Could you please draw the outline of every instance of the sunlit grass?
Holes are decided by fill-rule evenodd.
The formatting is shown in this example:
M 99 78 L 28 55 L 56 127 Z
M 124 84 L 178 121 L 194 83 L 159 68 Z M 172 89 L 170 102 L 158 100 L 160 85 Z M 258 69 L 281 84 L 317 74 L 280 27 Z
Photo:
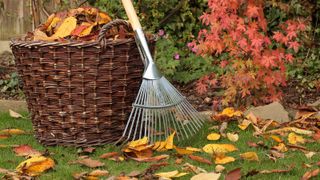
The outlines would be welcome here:
M 217 130 L 207 130 L 213 124 L 206 124 L 200 132 L 195 136 L 183 142 L 176 143 L 176 145 L 181 147 L 190 146 L 200 148 L 209 143 L 230 143 L 235 145 L 240 150 L 229 154 L 237 159 L 235 162 L 224 165 L 227 169 L 224 173 L 233 169 L 240 167 L 243 175 L 254 169 L 258 170 L 287 169 L 292 163 L 296 166 L 291 172 L 285 173 L 261 174 L 249 177 L 246 179 L 264 179 L 268 180 L 281 179 L 300 179 L 305 172 L 315 168 L 308 169 L 303 167 L 303 163 L 311 164 L 320 161 L 319 153 L 310 159 L 307 159 L 301 151 L 290 151 L 285 154 L 285 158 L 279 159 L 275 162 L 269 159 L 267 155 L 268 151 L 262 148 L 254 148 L 247 145 L 248 141 L 257 142 L 261 140 L 265 142 L 266 145 L 270 147 L 276 144 L 274 141 L 261 138 L 256 138 L 252 136 L 252 129 L 242 131 L 233 122 L 225 132 L 239 132 L 240 139 L 235 143 L 230 142 L 227 138 L 222 138 L 217 141 L 210 141 L 206 140 L 207 134 Z M 42 174 L 39 178 L 44 180 L 61 179 L 72 179 L 72 174 L 78 172 L 91 171 L 92 169 L 75 164 L 70 164 L 70 162 L 75 160 L 79 157 L 77 148 L 56 146 L 57 147 L 46 147 L 39 144 L 32 134 L 32 125 L 31 120 L 21 119 L 14 119 L 10 117 L 8 113 L 0 113 L 0 129 L 11 128 L 18 128 L 27 131 L 31 133 L 27 135 L 23 135 L 13 136 L 7 139 L 0 140 L 0 145 L 14 145 L 27 144 L 38 150 L 44 151 L 47 149 L 51 153 L 51 157 L 55 160 L 56 164 L 54 169 Z M 89 156 L 93 158 L 105 163 L 105 167 L 101 168 L 109 171 L 111 175 L 118 175 L 123 172 L 128 173 L 134 170 L 144 171 L 151 163 L 138 163 L 131 160 L 120 162 L 116 162 L 109 160 L 99 159 L 99 156 L 104 153 L 114 151 L 120 151 L 119 147 L 111 145 L 106 145 L 101 147 L 97 147 L 95 152 Z M 13 170 L 25 158 L 16 156 L 10 147 L 0 148 L 0 168 L 4 168 Z M 183 171 L 182 166 L 186 161 L 193 165 L 198 166 L 208 171 L 213 171 L 216 165 L 208 165 L 190 160 L 184 156 L 184 162 L 180 165 L 175 165 L 175 151 L 161 152 L 161 154 L 169 154 L 170 158 L 168 161 L 170 165 L 160 169 L 159 172 L 176 170 Z M 247 151 L 254 151 L 259 155 L 260 162 L 251 162 L 240 159 L 239 154 Z M 319 143 L 310 143 L 305 146 L 312 151 L 320 151 Z M 210 155 L 203 153 L 195 153 L 198 155 L 210 159 Z M 190 174 L 179 179 L 189 179 L 194 174 Z

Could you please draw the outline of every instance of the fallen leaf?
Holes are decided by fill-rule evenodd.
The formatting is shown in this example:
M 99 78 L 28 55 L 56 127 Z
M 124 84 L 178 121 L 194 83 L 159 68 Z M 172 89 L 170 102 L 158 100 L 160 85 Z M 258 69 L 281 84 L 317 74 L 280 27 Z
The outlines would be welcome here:
M 307 153 L 305 153 L 305 156 L 309 159 L 311 159 L 316 153 L 311 151 Z
M 40 175 L 43 172 L 54 167 L 55 164 L 53 160 L 50 158 L 42 156 L 34 156 L 22 162 L 16 167 L 16 171 L 22 174 L 26 174 L 30 176 L 36 176 Z
M 135 170 L 133 171 L 132 171 L 128 174 L 126 175 L 129 177 L 136 177 L 141 175 L 143 173 L 141 171 Z
M 234 145 L 230 144 L 208 144 L 203 147 L 203 151 L 210 154 L 219 153 L 223 153 L 232 152 L 238 150 Z
M 273 157 L 278 158 L 284 158 L 285 157 L 284 153 L 279 152 L 275 150 L 270 150 L 270 153 Z
M 215 164 L 226 164 L 232 162 L 236 161 L 235 160 L 235 158 L 228 156 L 216 156 L 215 159 Z
M 212 133 L 208 135 L 207 138 L 209 140 L 219 140 L 221 136 L 219 135 L 221 134 L 216 133 Z
M 22 118 L 24 117 L 20 114 L 10 109 L 9 110 L 9 115 L 14 118 Z
M 203 173 L 207 173 L 207 171 L 201 168 L 188 163 L 185 163 L 183 166 L 183 170 L 186 171 L 191 172 L 196 174 Z
M 314 133 L 314 131 L 307 130 L 301 129 L 294 127 L 286 127 L 278 129 L 268 131 L 263 134 L 273 134 L 287 132 L 294 132 L 298 134 L 309 135 L 315 134 Z
M 174 137 L 176 133 L 177 132 L 174 132 L 170 135 L 169 136 L 166 140 L 166 143 L 165 148 L 169 150 L 169 149 L 173 149 L 174 148 L 174 144 L 173 143 Z
M 224 171 L 225 169 L 225 167 L 221 165 L 217 165 L 215 168 L 215 172 L 220 173 Z
M 320 130 L 319 130 L 312 136 L 314 140 L 319 141 L 320 139 Z
M 110 173 L 106 170 L 102 170 L 96 169 L 98 170 L 94 170 L 87 175 L 92 176 L 99 177 L 102 176 L 108 176 L 109 174 Z
M 178 154 L 183 155 L 193 154 L 195 152 L 193 151 L 182 148 L 176 147 L 173 148 L 177 151 Z
M 282 143 L 283 142 L 281 138 L 280 137 L 275 135 L 271 135 L 270 138 L 274 140 L 275 142 Z
M 240 153 L 240 157 L 246 160 L 253 161 L 259 161 L 259 159 L 256 153 L 254 152 L 246 152 L 241 154 Z
M 246 118 L 251 122 L 254 124 L 257 124 L 258 123 L 258 119 L 251 111 L 250 113 L 246 115 Z
M 0 131 L 0 135 L 17 135 L 26 134 L 26 132 L 22 130 L 18 129 L 4 129 Z
M 291 132 L 292 133 L 289 133 L 288 137 L 288 141 L 290 144 L 294 144 L 294 145 L 299 143 L 303 143 L 301 144 L 305 143 L 305 139 L 301 136 L 294 134 L 296 133 Z
M 238 116 L 238 117 L 242 115 L 242 112 L 240 111 L 235 111 L 234 108 L 230 107 L 229 107 L 227 108 L 226 108 L 222 111 L 220 115 L 225 115 L 229 117 L 231 117 Z
M 149 140 L 148 142 L 148 137 L 144 137 L 141 139 L 129 142 L 128 145 L 129 148 L 135 148 L 135 147 L 148 144 Z
M 177 170 L 173 170 L 175 171 L 166 172 L 158 173 L 154 174 L 159 177 L 166 178 L 171 178 L 180 177 L 185 175 L 188 173 L 179 173 L 179 171 Z
M 198 148 L 190 147 L 186 147 L 186 150 L 189 150 L 195 152 L 201 152 L 202 150 Z
M 272 147 L 272 149 L 274 149 L 280 152 L 287 152 L 288 150 L 288 149 L 284 143 L 280 143 L 277 145 Z
M 99 14 L 99 19 L 98 23 L 101 24 L 105 24 L 111 21 L 111 18 L 110 17 L 107 13 L 101 12 Z
M 259 145 L 258 144 L 254 142 L 248 141 L 247 144 L 249 147 L 258 147 Z
M 111 157 L 119 156 L 119 153 L 117 152 L 107 152 L 109 153 L 102 154 L 100 157 L 100 158 L 105 159 L 107 159 Z
M 191 180 L 218 180 L 220 178 L 221 174 L 220 173 L 216 173 L 210 172 L 212 173 L 201 173 L 196 175 L 191 178 Z
M 74 17 L 67 17 L 58 28 L 54 35 L 51 37 L 57 38 L 55 39 L 62 38 L 67 37 L 67 36 L 71 35 L 72 31 L 76 28 L 77 24 L 77 19 Z
M 175 164 L 177 164 L 177 165 L 182 163 L 183 161 L 183 159 L 182 158 L 178 158 L 175 160 Z
M 234 142 L 238 141 L 239 137 L 239 135 L 234 133 L 227 133 L 227 137 L 230 141 Z
M 93 153 L 95 150 L 96 149 L 92 147 L 88 147 L 84 149 L 81 151 L 84 153 Z
M 228 172 L 225 177 L 225 180 L 239 180 L 241 177 L 241 168 L 238 168 L 234 169 Z
M 307 172 L 302 176 L 301 180 L 309 180 L 310 178 L 318 176 L 320 172 L 320 171 L 319 167 L 318 169 L 315 169 Z
M 287 169 L 280 169 L 264 170 L 259 170 L 261 171 L 253 170 L 250 171 L 244 176 L 247 177 L 259 174 L 265 174 L 280 173 L 286 173 L 292 171 L 294 167 L 294 165 L 292 165 Z
M 6 139 L 10 137 L 10 135 L 6 134 L 0 134 L 0 139 Z
M 85 159 L 80 159 L 75 162 L 85 166 L 92 168 L 100 167 L 105 165 L 105 164 L 99 161 L 91 159 L 92 158 L 83 158 Z
M 138 158 L 130 158 L 132 159 L 139 162 L 156 162 L 166 159 L 170 158 L 169 157 L 169 155 L 164 155 L 166 154 L 152 157 L 148 157 L 142 158 L 144 157 Z
M 251 121 L 245 119 L 245 120 L 242 121 L 241 124 L 238 125 L 238 127 L 242 130 L 243 130 L 247 129 L 250 124 L 251 124 Z
M 212 165 L 212 162 L 202 157 L 193 155 L 188 155 L 188 157 L 192 160 L 203 163 L 210 165 Z
M 17 147 L 13 147 L 15 148 L 13 149 L 17 156 L 40 156 L 43 154 L 37 150 L 33 149 L 31 146 L 27 145 L 21 145 Z

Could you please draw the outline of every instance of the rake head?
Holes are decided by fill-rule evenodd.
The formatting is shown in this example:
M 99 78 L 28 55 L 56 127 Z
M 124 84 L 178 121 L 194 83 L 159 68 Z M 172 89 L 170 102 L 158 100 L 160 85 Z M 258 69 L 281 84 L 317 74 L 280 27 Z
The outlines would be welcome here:
M 159 79 L 153 80 L 143 79 L 141 86 L 135 101 L 133 104 L 133 108 L 130 115 L 121 139 L 125 142 L 136 139 L 140 139 L 146 136 L 148 136 L 150 143 L 163 140 L 175 131 L 176 133 L 176 137 L 180 140 L 188 138 L 198 131 L 207 117 L 197 112 L 185 98 L 164 76 Z

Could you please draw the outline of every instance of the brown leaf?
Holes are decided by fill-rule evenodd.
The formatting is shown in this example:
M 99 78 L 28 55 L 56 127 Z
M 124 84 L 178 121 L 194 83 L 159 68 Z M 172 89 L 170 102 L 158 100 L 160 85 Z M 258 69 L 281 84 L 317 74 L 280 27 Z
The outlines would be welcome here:
M 241 168 L 238 168 L 234 169 L 230 171 L 226 174 L 225 180 L 239 180 L 241 177 Z
M 319 167 L 318 169 L 316 169 L 306 172 L 301 179 L 302 180 L 309 180 L 310 178 L 318 176 L 320 172 L 320 171 Z
M 135 170 L 126 175 L 129 177 L 137 177 L 141 175 L 143 173 L 141 171 Z
M 178 158 L 175 160 L 175 164 L 179 164 L 178 165 L 182 163 L 183 161 L 183 159 L 182 158 Z
M 80 159 L 75 162 L 85 166 L 92 168 L 100 167 L 105 165 L 105 164 L 99 161 L 91 159 L 92 158 L 87 158 L 83 159 Z
M 290 165 L 288 169 L 280 169 L 264 170 L 259 171 L 255 170 L 252 170 L 248 172 L 245 176 L 246 177 L 253 176 L 259 174 L 264 174 L 279 173 L 286 173 L 292 171 L 294 167 L 293 163 L 292 165 Z
M 105 176 L 109 175 L 109 172 L 106 170 L 102 170 L 96 169 L 98 170 L 94 170 L 87 175 L 91 176 L 100 177 L 101 176 Z
M 284 158 L 285 157 L 284 153 L 279 152 L 275 150 L 270 150 L 270 153 L 273 157 L 278 158 Z
M 107 159 L 111 157 L 119 156 L 119 153 L 117 152 L 107 152 L 109 153 L 102 154 L 100 157 L 100 158 L 105 159 Z
M 248 141 L 247 144 L 249 147 L 258 147 L 258 144 L 254 143 L 256 142 Z
M 320 130 L 319 130 L 312 136 L 314 140 L 319 141 L 320 139 Z
M 27 145 L 21 145 L 17 147 L 13 147 L 15 148 L 13 149 L 17 156 L 39 156 L 43 154 L 37 150 L 33 149 L 31 146 Z
M 155 162 L 160 161 L 166 159 L 170 158 L 169 157 L 169 155 L 165 155 L 166 154 L 157 156 L 152 157 L 138 158 L 130 158 L 132 159 L 139 162 Z
M 95 150 L 96 149 L 92 147 L 88 147 L 84 149 L 83 148 L 82 152 L 87 153 L 93 153 Z
M 188 155 L 188 157 L 192 160 L 196 161 L 210 165 L 214 164 L 210 161 L 202 157 L 193 155 Z
M 0 139 L 6 139 L 10 137 L 10 135 L 6 134 L 0 134 Z

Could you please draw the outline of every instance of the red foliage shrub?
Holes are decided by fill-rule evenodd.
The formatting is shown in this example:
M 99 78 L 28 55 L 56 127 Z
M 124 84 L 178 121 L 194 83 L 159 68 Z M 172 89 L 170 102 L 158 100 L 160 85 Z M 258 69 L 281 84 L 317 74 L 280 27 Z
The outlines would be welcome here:
M 237 99 L 248 100 L 253 103 L 274 101 L 280 99 L 282 95 L 280 87 L 286 85 L 286 63 L 293 63 L 294 53 L 298 52 L 300 45 L 298 41 L 298 36 L 300 32 L 305 30 L 306 26 L 302 19 L 289 20 L 284 23 L 279 25 L 278 30 L 274 32 L 268 32 L 267 20 L 264 16 L 264 0 L 208 0 L 209 12 L 205 13 L 200 17 L 203 24 L 207 26 L 207 29 L 203 29 L 199 32 L 197 40 L 187 45 L 199 55 L 218 56 L 226 52 L 228 58 L 220 62 L 220 67 L 226 69 L 224 74 L 219 77 L 214 75 L 202 77 L 197 84 L 197 89 L 199 93 L 207 93 L 208 87 L 216 85 L 218 77 L 221 85 L 225 90 L 223 104 L 233 102 Z

